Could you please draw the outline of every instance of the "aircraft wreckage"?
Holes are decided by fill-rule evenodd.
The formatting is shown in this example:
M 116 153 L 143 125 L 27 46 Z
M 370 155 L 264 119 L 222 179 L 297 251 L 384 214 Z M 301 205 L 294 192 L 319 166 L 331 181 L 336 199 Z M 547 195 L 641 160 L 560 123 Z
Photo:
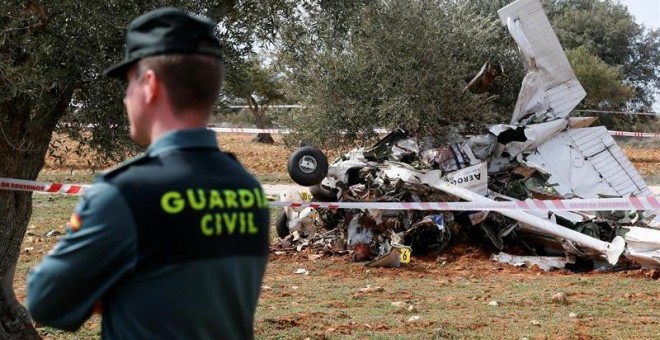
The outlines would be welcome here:
M 611 197 L 625 198 L 652 195 L 645 182 L 604 127 L 588 127 L 596 119 L 568 117 L 570 113 L 586 94 L 576 77 L 538 0 L 518 0 L 499 10 L 498 15 L 520 48 L 527 70 L 510 123 L 491 126 L 487 134 L 462 137 L 449 145 L 438 146 L 433 140 L 417 138 L 400 129 L 391 132 L 370 148 L 354 149 L 329 164 L 320 150 L 310 146 L 302 147 L 291 155 L 288 166 L 292 180 L 309 188 L 314 200 L 341 202 L 492 202 L 528 200 L 593 199 Z M 320 252 L 349 253 L 354 261 L 369 261 L 367 265 L 398 266 L 416 254 L 442 250 L 458 242 L 486 241 L 499 251 L 493 258 L 505 262 L 516 263 L 530 261 L 546 269 L 581 260 L 623 265 L 660 266 L 660 230 L 656 229 L 653 211 L 628 210 L 620 211 L 537 211 L 533 210 L 461 211 L 355 209 L 335 209 L 289 206 L 277 221 L 280 248 L 287 249 L 311 248 Z M 283 202 L 303 201 L 298 192 L 288 192 L 281 197 Z M 559 260 L 548 264 L 549 255 Z

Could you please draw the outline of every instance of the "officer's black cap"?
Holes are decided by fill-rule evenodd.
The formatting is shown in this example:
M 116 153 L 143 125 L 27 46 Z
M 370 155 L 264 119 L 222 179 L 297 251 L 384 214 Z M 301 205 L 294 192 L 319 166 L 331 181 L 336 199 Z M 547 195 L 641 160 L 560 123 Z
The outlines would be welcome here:
M 104 75 L 116 78 L 125 79 L 128 68 L 134 63 L 145 57 L 168 54 L 204 54 L 222 57 L 222 50 L 219 42 L 213 35 L 216 24 L 209 19 L 197 16 L 175 8 L 162 8 L 144 14 L 133 20 L 128 27 L 126 38 L 125 60 L 105 70 Z

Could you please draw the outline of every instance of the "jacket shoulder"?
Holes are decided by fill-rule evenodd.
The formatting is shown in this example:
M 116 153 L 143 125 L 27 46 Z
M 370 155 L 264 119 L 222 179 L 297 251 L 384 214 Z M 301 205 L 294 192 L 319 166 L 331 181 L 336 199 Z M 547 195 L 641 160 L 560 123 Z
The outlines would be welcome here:
M 104 179 L 108 180 L 124 172 L 130 168 L 134 166 L 140 165 L 145 163 L 152 158 L 148 154 L 144 153 L 140 155 L 131 159 L 125 161 L 105 171 L 99 176 Z

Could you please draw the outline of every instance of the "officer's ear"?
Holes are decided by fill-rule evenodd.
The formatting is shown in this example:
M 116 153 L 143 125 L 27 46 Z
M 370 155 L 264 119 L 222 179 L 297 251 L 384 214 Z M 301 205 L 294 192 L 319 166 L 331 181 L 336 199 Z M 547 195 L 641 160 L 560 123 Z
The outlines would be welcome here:
M 152 103 L 158 94 L 159 88 L 160 85 L 158 77 L 154 71 L 148 68 L 143 75 L 143 83 L 146 103 Z

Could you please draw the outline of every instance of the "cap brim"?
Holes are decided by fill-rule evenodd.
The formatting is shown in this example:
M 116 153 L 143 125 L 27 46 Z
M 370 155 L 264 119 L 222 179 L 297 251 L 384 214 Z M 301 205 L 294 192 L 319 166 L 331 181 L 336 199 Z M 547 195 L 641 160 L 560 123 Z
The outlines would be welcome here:
M 127 78 L 127 72 L 132 64 L 138 61 L 138 59 L 129 59 L 117 64 L 110 67 L 103 71 L 103 75 L 108 77 L 115 78 L 123 80 Z

